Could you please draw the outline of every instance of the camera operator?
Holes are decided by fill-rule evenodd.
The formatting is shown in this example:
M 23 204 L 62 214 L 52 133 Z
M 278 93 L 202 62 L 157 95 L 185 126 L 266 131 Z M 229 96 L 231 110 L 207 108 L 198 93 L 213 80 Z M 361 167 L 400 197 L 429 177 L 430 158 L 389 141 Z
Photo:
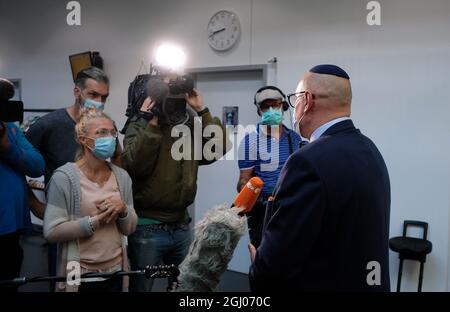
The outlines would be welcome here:
M 20 271 L 23 258 L 23 251 L 20 244 L 20 234 L 29 232 L 31 228 L 30 212 L 28 202 L 28 191 L 25 176 L 38 177 L 43 174 L 45 165 L 42 157 L 36 149 L 29 143 L 20 129 L 13 122 L 5 122 L 6 116 L 0 115 L 0 245 L 2 249 L 2 255 L 0 258 L 0 280 L 15 278 L 20 275 Z M 14 86 L 10 81 L 0 78 L 0 103 L 3 107 L 0 111 L 4 112 L 8 110 L 8 100 L 14 95 Z M 9 291 L 16 291 L 18 288 L 8 288 Z
M 171 154 L 171 149 L 175 139 L 171 137 L 171 131 L 174 126 L 170 121 L 173 116 L 166 114 L 144 114 L 161 104 L 160 93 L 152 91 L 157 83 L 155 80 L 150 80 L 147 93 L 149 96 L 140 107 L 143 114 L 132 117 L 124 139 L 124 151 L 122 155 L 123 166 L 129 173 L 133 181 L 133 188 L 135 208 L 139 217 L 137 229 L 129 238 L 129 252 L 131 268 L 136 269 L 151 265 L 156 265 L 161 263 L 179 265 L 186 255 L 191 242 L 191 234 L 189 230 L 190 217 L 187 211 L 187 207 L 194 202 L 197 188 L 197 174 L 199 165 L 207 165 L 216 160 L 196 160 L 175 160 Z M 204 105 L 200 92 L 192 88 L 190 92 L 184 95 L 184 105 L 187 109 L 186 102 L 197 114 L 203 129 L 208 126 L 213 125 L 220 127 L 224 138 L 216 146 L 216 153 L 223 155 L 227 152 L 226 148 L 232 144 L 227 139 L 225 130 L 219 118 L 212 116 L 208 109 Z M 131 278 L 130 285 L 130 290 L 139 292 L 152 291 L 153 281 L 144 277 Z M 208 142 L 208 138 L 202 138 L 202 148 Z M 192 129 L 192 123 L 186 124 Z

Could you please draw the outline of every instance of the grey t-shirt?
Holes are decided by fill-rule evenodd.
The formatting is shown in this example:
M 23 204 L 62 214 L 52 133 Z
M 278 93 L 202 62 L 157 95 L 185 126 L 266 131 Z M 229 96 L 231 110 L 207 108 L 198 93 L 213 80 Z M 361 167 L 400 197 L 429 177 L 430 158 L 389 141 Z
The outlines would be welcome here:
M 80 146 L 75 140 L 75 121 L 71 118 L 66 109 L 59 109 L 44 116 L 32 125 L 26 133 L 26 137 L 43 156 L 46 164 L 45 173 L 45 183 L 47 184 L 55 170 L 68 162 L 74 162 L 76 153 Z

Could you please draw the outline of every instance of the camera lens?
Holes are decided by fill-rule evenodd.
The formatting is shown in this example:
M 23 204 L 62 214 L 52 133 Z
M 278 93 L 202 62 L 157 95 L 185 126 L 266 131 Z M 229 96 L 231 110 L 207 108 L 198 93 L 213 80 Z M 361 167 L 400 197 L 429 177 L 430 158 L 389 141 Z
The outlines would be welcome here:
M 191 76 L 185 75 L 172 80 L 169 83 L 169 89 L 171 94 L 175 95 L 187 93 L 191 93 L 193 90 L 194 86 L 194 82 Z

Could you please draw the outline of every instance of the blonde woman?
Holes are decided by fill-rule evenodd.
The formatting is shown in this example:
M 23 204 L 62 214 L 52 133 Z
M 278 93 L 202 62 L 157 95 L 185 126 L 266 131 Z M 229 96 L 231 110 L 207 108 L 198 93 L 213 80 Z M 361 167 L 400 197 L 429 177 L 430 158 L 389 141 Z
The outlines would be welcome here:
M 49 242 L 58 243 L 57 270 L 58 275 L 67 275 L 79 265 L 82 273 L 89 272 L 113 272 L 121 270 L 128 270 L 128 265 L 125 241 L 125 236 L 134 232 L 137 222 L 137 216 L 133 208 L 132 185 L 129 175 L 122 169 L 107 161 L 115 152 L 117 133 L 113 120 L 101 111 L 89 110 L 83 113 L 75 128 L 76 138 L 81 147 L 75 163 L 69 163 L 57 169 L 50 180 L 48 191 L 48 197 L 44 220 L 44 235 Z M 121 291 L 127 288 L 127 279 L 116 278 L 109 280 L 94 280 L 83 282 L 78 286 L 74 283 L 59 283 L 56 291 Z

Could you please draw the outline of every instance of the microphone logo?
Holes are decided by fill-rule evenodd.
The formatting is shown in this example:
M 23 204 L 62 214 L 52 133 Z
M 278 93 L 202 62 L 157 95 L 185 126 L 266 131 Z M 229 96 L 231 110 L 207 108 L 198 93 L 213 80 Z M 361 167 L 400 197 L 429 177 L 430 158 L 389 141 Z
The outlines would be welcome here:
M 253 185 L 249 180 L 246 185 L 246 187 L 253 191 L 256 194 L 260 193 L 261 189 L 260 187 L 257 187 Z

